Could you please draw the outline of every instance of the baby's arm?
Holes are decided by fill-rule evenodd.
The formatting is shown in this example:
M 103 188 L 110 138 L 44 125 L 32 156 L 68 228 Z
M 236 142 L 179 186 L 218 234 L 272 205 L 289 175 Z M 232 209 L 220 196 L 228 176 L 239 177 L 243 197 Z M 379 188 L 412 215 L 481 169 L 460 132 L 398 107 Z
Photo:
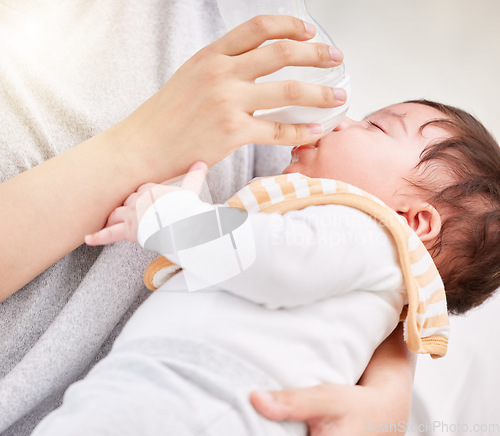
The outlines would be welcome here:
M 214 208 L 218 208 L 219 216 L 225 215 L 220 205 L 210 205 L 203 202 L 192 192 L 181 190 L 167 195 L 155 202 L 156 212 L 151 208 L 142 219 L 139 228 L 139 243 L 166 256 L 183 267 L 186 278 L 189 274 L 203 278 L 208 285 L 215 285 L 231 293 L 271 308 L 290 307 L 305 305 L 336 295 L 341 295 L 356 289 L 376 291 L 394 290 L 400 287 L 402 278 L 392 241 L 384 229 L 370 217 L 362 212 L 348 207 L 331 205 L 315 206 L 281 215 L 277 213 L 242 213 L 241 221 L 248 220 L 250 230 L 234 231 L 232 237 L 241 259 L 250 257 L 255 252 L 253 262 L 248 262 L 243 271 L 234 267 L 236 257 L 227 231 L 222 238 L 218 232 Z M 179 245 L 192 247 L 200 236 L 205 237 L 212 246 L 193 255 L 177 256 Z M 209 281 L 214 269 L 223 270 L 222 279 Z M 147 241 L 156 232 L 163 231 L 162 239 L 157 237 L 149 247 Z M 169 229 L 171 223 L 181 223 L 184 219 L 185 229 Z M 172 238 L 178 244 L 175 248 L 172 243 Z M 187 224 L 189 217 L 197 217 Z M 181 244 L 184 237 L 189 243 Z M 219 245 L 211 244 L 216 240 Z
M 332 205 L 316 206 L 283 214 L 275 213 L 247 213 L 236 209 L 232 209 L 237 216 L 232 218 L 241 226 L 233 225 L 231 232 L 223 225 L 225 213 L 229 208 L 219 205 L 212 205 L 202 202 L 196 193 L 185 189 L 178 189 L 157 199 L 152 207 L 148 209 L 141 219 L 138 230 L 138 242 L 146 248 L 158 252 L 183 267 L 188 289 L 195 290 L 215 285 L 229 292 L 273 309 L 305 305 L 336 295 L 341 295 L 356 289 L 376 291 L 395 290 L 401 285 L 401 274 L 391 240 L 381 225 L 364 213 L 348 207 Z M 234 249 L 237 249 L 241 266 L 239 267 Z M 250 225 L 245 229 L 245 219 Z
M 312 207 L 284 214 L 254 213 L 248 214 L 253 236 L 244 243 L 236 239 L 239 252 L 255 250 L 255 261 L 244 271 L 219 283 L 220 287 L 236 295 L 272 308 L 300 306 L 357 289 L 380 291 L 397 289 L 401 283 L 401 275 L 392 243 L 384 229 L 366 214 L 348 207 L 327 205 Z M 183 258 L 181 263 L 176 256 L 176 249 L 169 238 L 170 224 L 211 211 L 222 205 L 211 205 L 203 202 L 197 197 L 207 170 L 205 165 L 193 165 L 184 180 L 181 189 L 162 185 L 145 185 L 140 192 L 131 195 L 122 208 L 116 209 L 110 217 L 106 228 L 86 238 L 86 242 L 95 245 L 127 239 L 147 246 L 147 240 L 162 228 L 167 230 L 165 238 L 156 238 L 162 242 L 155 250 L 181 265 L 186 272 L 198 271 L 203 260 L 219 255 L 213 251 L 203 258 Z M 213 225 L 209 220 L 201 219 L 196 221 L 196 225 L 183 230 L 181 237 L 190 236 L 195 231 L 202 235 L 206 234 Z M 152 198 L 156 199 L 155 208 L 151 208 Z

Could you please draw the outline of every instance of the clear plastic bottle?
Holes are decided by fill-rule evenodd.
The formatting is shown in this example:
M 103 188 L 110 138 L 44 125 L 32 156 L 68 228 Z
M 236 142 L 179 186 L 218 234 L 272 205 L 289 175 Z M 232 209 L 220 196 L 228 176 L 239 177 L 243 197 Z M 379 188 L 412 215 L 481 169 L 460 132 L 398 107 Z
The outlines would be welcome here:
M 266 110 L 255 111 L 254 116 L 264 119 L 294 124 L 299 123 L 319 123 L 323 125 L 325 135 L 334 129 L 345 115 L 349 105 L 351 96 L 350 81 L 350 76 L 346 73 L 344 63 L 334 68 L 327 69 L 308 67 L 286 67 L 272 74 L 256 79 L 257 83 L 270 81 L 297 80 L 319 85 L 344 88 L 347 93 L 347 100 L 345 104 L 336 108 L 317 108 L 294 106 L 290 106 Z M 227 27 L 231 29 L 257 15 L 269 14 L 274 15 L 291 15 L 314 24 L 316 28 L 316 36 L 309 42 L 320 42 L 334 46 L 332 39 L 310 15 L 305 4 L 305 0 L 217 0 L 220 12 Z

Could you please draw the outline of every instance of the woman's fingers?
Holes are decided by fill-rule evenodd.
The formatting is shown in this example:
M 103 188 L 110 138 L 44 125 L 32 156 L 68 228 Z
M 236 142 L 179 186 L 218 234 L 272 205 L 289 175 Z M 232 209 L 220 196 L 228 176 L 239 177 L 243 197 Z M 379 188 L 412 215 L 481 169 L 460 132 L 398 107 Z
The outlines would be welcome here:
M 210 45 L 209 47 L 222 54 L 233 56 L 241 54 L 256 48 L 266 41 L 276 39 L 289 39 L 303 41 L 313 38 L 316 32 L 315 27 L 311 24 L 294 17 L 277 15 L 262 15 L 257 16 L 233 29 L 225 35 Z
M 246 143 L 298 145 L 316 141 L 323 131 L 319 125 L 284 125 L 255 118 L 250 115 L 258 109 L 294 105 L 336 107 L 340 101 L 333 98 L 330 91 L 303 87 L 296 95 L 297 85 L 280 85 L 269 95 L 259 100 L 259 89 L 251 78 L 290 64 L 328 67 L 337 63 L 329 52 L 329 47 L 319 44 L 304 44 L 304 48 L 298 44 L 280 43 L 274 48 L 259 47 L 266 41 L 276 39 L 287 39 L 297 41 L 307 41 L 315 35 L 314 25 L 308 28 L 302 20 L 288 16 L 261 16 L 244 23 L 199 52 L 181 66 L 163 87 L 121 123 L 124 139 L 116 149 L 117 153 L 129 152 L 147 166 L 151 173 L 151 180 L 157 181 L 182 171 L 196 158 L 213 165 Z M 127 139 L 130 131 L 138 132 L 134 140 Z M 126 203 L 131 205 L 138 201 L 135 195 Z M 151 189 L 151 198 L 156 198 L 157 187 Z M 201 181 L 196 181 L 194 189 L 199 189 Z M 276 56 L 275 52 L 281 52 L 282 56 Z M 255 49 L 256 53 L 247 53 Z M 284 90 L 278 87 L 289 87 Z
M 293 146 L 306 144 L 317 141 L 323 133 L 323 129 L 321 124 L 287 124 L 271 121 L 255 119 L 252 126 L 252 134 L 253 142 L 258 144 L 281 145 L 288 145 Z
M 266 392 L 268 391 L 253 391 L 250 396 L 250 402 L 257 411 L 268 419 L 280 421 L 284 420 L 305 421 L 314 420 L 320 418 L 329 418 L 333 419 L 337 416 L 342 416 L 346 407 L 354 406 L 343 404 L 344 393 L 351 398 L 353 394 L 353 390 L 360 387 L 333 385 L 320 385 L 308 388 L 289 389 L 280 391 Z
M 272 73 L 286 66 L 306 66 L 324 68 L 330 68 L 335 67 L 341 64 L 343 60 L 343 54 L 338 48 L 321 43 L 308 43 L 286 40 L 282 40 L 271 44 L 268 44 L 239 56 L 238 59 L 237 71 L 244 77 L 253 80 Z
M 117 224 L 110 227 L 107 227 L 99 231 L 89 235 L 85 235 L 85 243 L 88 245 L 105 245 L 125 240 L 127 233 L 126 223 L 122 222 Z
M 347 94 L 345 90 L 341 88 L 335 88 L 310 84 L 302 82 L 290 80 L 291 81 L 270 82 L 252 85 L 252 93 L 249 92 L 248 105 L 246 109 L 249 113 L 259 109 L 268 109 L 289 106 L 302 106 L 324 108 L 331 108 L 341 106 L 346 102 Z

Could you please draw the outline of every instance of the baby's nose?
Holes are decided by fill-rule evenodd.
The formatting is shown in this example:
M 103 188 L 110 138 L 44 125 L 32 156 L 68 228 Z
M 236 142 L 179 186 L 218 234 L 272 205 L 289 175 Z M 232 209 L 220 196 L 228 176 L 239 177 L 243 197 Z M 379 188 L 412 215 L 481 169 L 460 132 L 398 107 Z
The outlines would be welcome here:
M 344 117 L 340 123 L 335 127 L 334 131 L 340 131 L 353 125 L 357 122 L 347 117 Z

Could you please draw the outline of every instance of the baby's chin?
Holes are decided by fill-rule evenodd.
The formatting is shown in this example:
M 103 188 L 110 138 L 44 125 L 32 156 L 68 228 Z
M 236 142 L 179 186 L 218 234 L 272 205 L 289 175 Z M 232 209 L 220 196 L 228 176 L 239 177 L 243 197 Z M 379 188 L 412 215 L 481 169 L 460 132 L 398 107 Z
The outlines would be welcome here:
M 298 161 L 297 157 L 292 154 L 291 157 L 290 163 L 288 165 L 282 172 L 282 174 L 288 174 L 296 172 L 300 172 L 297 165 Z
M 282 172 L 282 174 L 286 174 L 297 173 L 307 176 L 307 174 L 303 174 L 305 173 L 299 169 L 297 166 L 293 164 L 289 164 Z

